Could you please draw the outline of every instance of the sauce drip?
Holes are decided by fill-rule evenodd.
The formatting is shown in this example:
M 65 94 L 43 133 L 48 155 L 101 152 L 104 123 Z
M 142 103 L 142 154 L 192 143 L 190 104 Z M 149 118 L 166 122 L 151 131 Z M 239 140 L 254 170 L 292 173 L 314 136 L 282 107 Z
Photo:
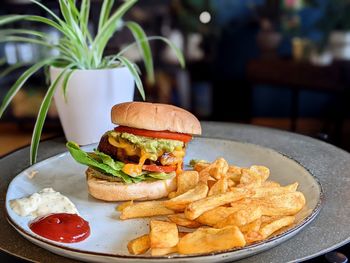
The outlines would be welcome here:
M 55 213 L 57 214 L 52 214 L 38 218 L 31 223 L 29 227 L 35 233 L 41 236 L 51 240 L 60 242 L 65 243 L 72 243 L 79 242 L 87 238 L 90 234 L 90 230 L 89 223 L 82 218 L 78 214 L 59 213 Z

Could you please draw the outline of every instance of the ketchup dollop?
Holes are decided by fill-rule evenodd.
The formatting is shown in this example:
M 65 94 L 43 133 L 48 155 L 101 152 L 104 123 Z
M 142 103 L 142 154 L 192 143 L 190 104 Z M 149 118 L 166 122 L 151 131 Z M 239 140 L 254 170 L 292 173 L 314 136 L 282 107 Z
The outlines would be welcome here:
M 89 223 L 82 218 L 76 214 L 60 213 L 56 213 L 45 216 L 39 218 L 33 221 L 29 226 L 32 231 L 37 234 L 48 239 L 64 243 L 72 243 L 79 242 L 87 238 L 90 234 L 90 230 Z

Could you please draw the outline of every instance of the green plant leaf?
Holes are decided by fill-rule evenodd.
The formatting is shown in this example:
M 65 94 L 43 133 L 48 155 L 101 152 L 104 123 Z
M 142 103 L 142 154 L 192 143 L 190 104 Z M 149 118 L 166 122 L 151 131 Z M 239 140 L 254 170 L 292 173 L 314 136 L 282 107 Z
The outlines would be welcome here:
M 139 40 L 139 42 L 143 42 L 148 41 L 158 40 L 162 41 L 170 47 L 174 52 L 182 68 L 186 67 L 185 66 L 185 59 L 181 50 L 174 44 L 171 41 L 164 37 L 158 36 L 151 36 L 144 39 Z M 126 52 L 129 49 L 137 45 L 136 41 L 135 43 L 130 44 L 120 51 L 116 56 L 120 56 Z
M 102 59 L 103 52 L 108 42 L 113 35 L 119 24 L 118 23 L 122 17 L 137 1 L 138 0 L 127 0 L 115 11 L 98 32 L 98 33 L 92 45 L 92 50 L 96 51 L 96 57 L 98 61 L 97 60 L 98 64 Z
M 34 36 L 39 37 L 43 39 L 47 39 L 48 37 L 48 35 L 39 31 L 34 30 L 20 29 L 2 29 L 4 30 L 0 30 L 0 37 L 6 36 L 9 35 L 18 34 L 22 34 Z
M 20 68 L 25 66 L 27 64 L 25 63 L 19 63 L 21 62 L 17 63 L 7 67 L 6 69 L 1 72 L 0 73 L 0 79 L 6 76 L 12 72 Z
M 41 68 L 46 65 L 51 63 L 55 59 L 53 58 L 49 58 L 36 63 L 28 69 L 19 77 L 15 83 L 10 89 L 5 96 L 0 107 L 0 118 L 1 118 L 5 110 L 13 98 L 22 87 L 27 80 L 29 78 L 36 72 Z
M 147 74 L 148 79 L 153 85 L 154 81 L 154 73 L 153 60 L 150 46 L 148 40 L 147 39 L 147 36 L 144 31 L 139 24 L 130 21 L 125 23 L 125 25 L 129 28 L 133 35 L 138 45 L 140 51 L 143 57 L 145 67 Z M 139 41 L 141 40 L 147 40 L 148 41 L 145 41 Z
M 41 104 L 36 121 L 33 132 L 31 141 L 30 154 L 30 163 L 31 165 L 35 163 L 36 163 L 37 157 L 37 153 L 40 140 L 43 126 L 54 94 L 55 88 L 56 90 L 57 85 L 61 79 L 66 73 L 69 68 L 70 67 L 66 67 L 58 76 L 52 83 L 48 89 L 44 98 Z
M 133 76 L 137 87 L 140 93 L 143 100 L 145 100 L 145 93 L 144 91 L 142 82 L 138 73 L 133 63 L 128 59 L 124 57 L 118 57 L 118 59 L 122 64 L 123 65 L 127 67 Z
M 63 81 L 62 85 L 64 98 L 65 102 L 69 101 L 67 99 L 67 91 L 68 83 L 71 77 L 75 70 L 73 69 L 69 71 L 65 76 L 63 80 Z
M 80 27 L 84 37 L 87 37 L 91 44 L 92 41 L 92 39 L 88 26 L 89 21 L 90 5 L 90 0 L 82 0 L 80 10 Z
M 114 3 L 114 0 L 104 0 L 102 5 L 99 20 L 98 26 L 98 30 L 99 32 L 104 25 L 108 19 Z
M 24 42 L 29 43 L 36 44 L 44 46 L 51 48 L 53 48 L 56 46 L 54 45 L 44 41 L 32 38 L 17 36 L 5 36 L 1 38 L 0 39 L 0 43 L 3 42 Z

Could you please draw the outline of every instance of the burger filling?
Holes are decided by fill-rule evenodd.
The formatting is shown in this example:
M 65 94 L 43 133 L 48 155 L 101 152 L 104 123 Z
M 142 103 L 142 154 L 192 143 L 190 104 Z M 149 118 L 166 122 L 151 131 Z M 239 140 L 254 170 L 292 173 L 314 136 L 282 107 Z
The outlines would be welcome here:
M 146 137 L 124 132 L 109 131 L 102 137 L 98 147 L 98 150 L 111 156 L 115 160 L 123 161 L 125 164 L 122 170 L 125 173 L 131 176 L 139 176 L 145 171 L 151 170 L 155 172 L 160 171 L 181 171 L 183 159 L 185 155 L 185 144 L 183 141 L 168 139 Z
M 66 145 L 73 158 L 80 163 L 88 166 L 94 170 L 93 176 L 104 180 L 115 181 L 120 181 L 126 183 L 136 183 L 147 180 L 161 180 L 170 178 L 181 171 L 187 142 L 191 140 L 191 135 L 175 133 L 164 131 L 151 131 L 120 126 L 111 131 L 107 132 L 103 135 L 97 148 L 92 152 L 84 152 L 75 142 L 68 142 Z

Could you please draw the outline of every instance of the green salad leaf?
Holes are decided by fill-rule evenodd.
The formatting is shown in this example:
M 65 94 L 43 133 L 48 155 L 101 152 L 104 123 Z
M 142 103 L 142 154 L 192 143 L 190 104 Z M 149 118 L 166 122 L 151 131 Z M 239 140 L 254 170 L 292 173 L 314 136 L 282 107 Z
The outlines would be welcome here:
M 166 173 L 162 172 L 163 173 L 148 173 L 147 176 L 155 179 L 164 180 L 171 178 L 173 175 L 174 177 L 175 172 L 170 173 Z
M 136 177 L 132 177 L 122 171 L 124 164 L 123 162 L 115 161 L 108 155 L 97 150 L 94 150 L 94 152 L 86 152 L 80 149 L 79 145 L 74 142 L 67 142 L 66 145 L 71 155 L 77 162 L 81 164 L 86 165 L 108 175 L 117 177 L 127 184 L 136 183 L 149 180 L 163 180 L 171 178 L 175 173 L 153 173 L 145 172 L 141 175 Z

